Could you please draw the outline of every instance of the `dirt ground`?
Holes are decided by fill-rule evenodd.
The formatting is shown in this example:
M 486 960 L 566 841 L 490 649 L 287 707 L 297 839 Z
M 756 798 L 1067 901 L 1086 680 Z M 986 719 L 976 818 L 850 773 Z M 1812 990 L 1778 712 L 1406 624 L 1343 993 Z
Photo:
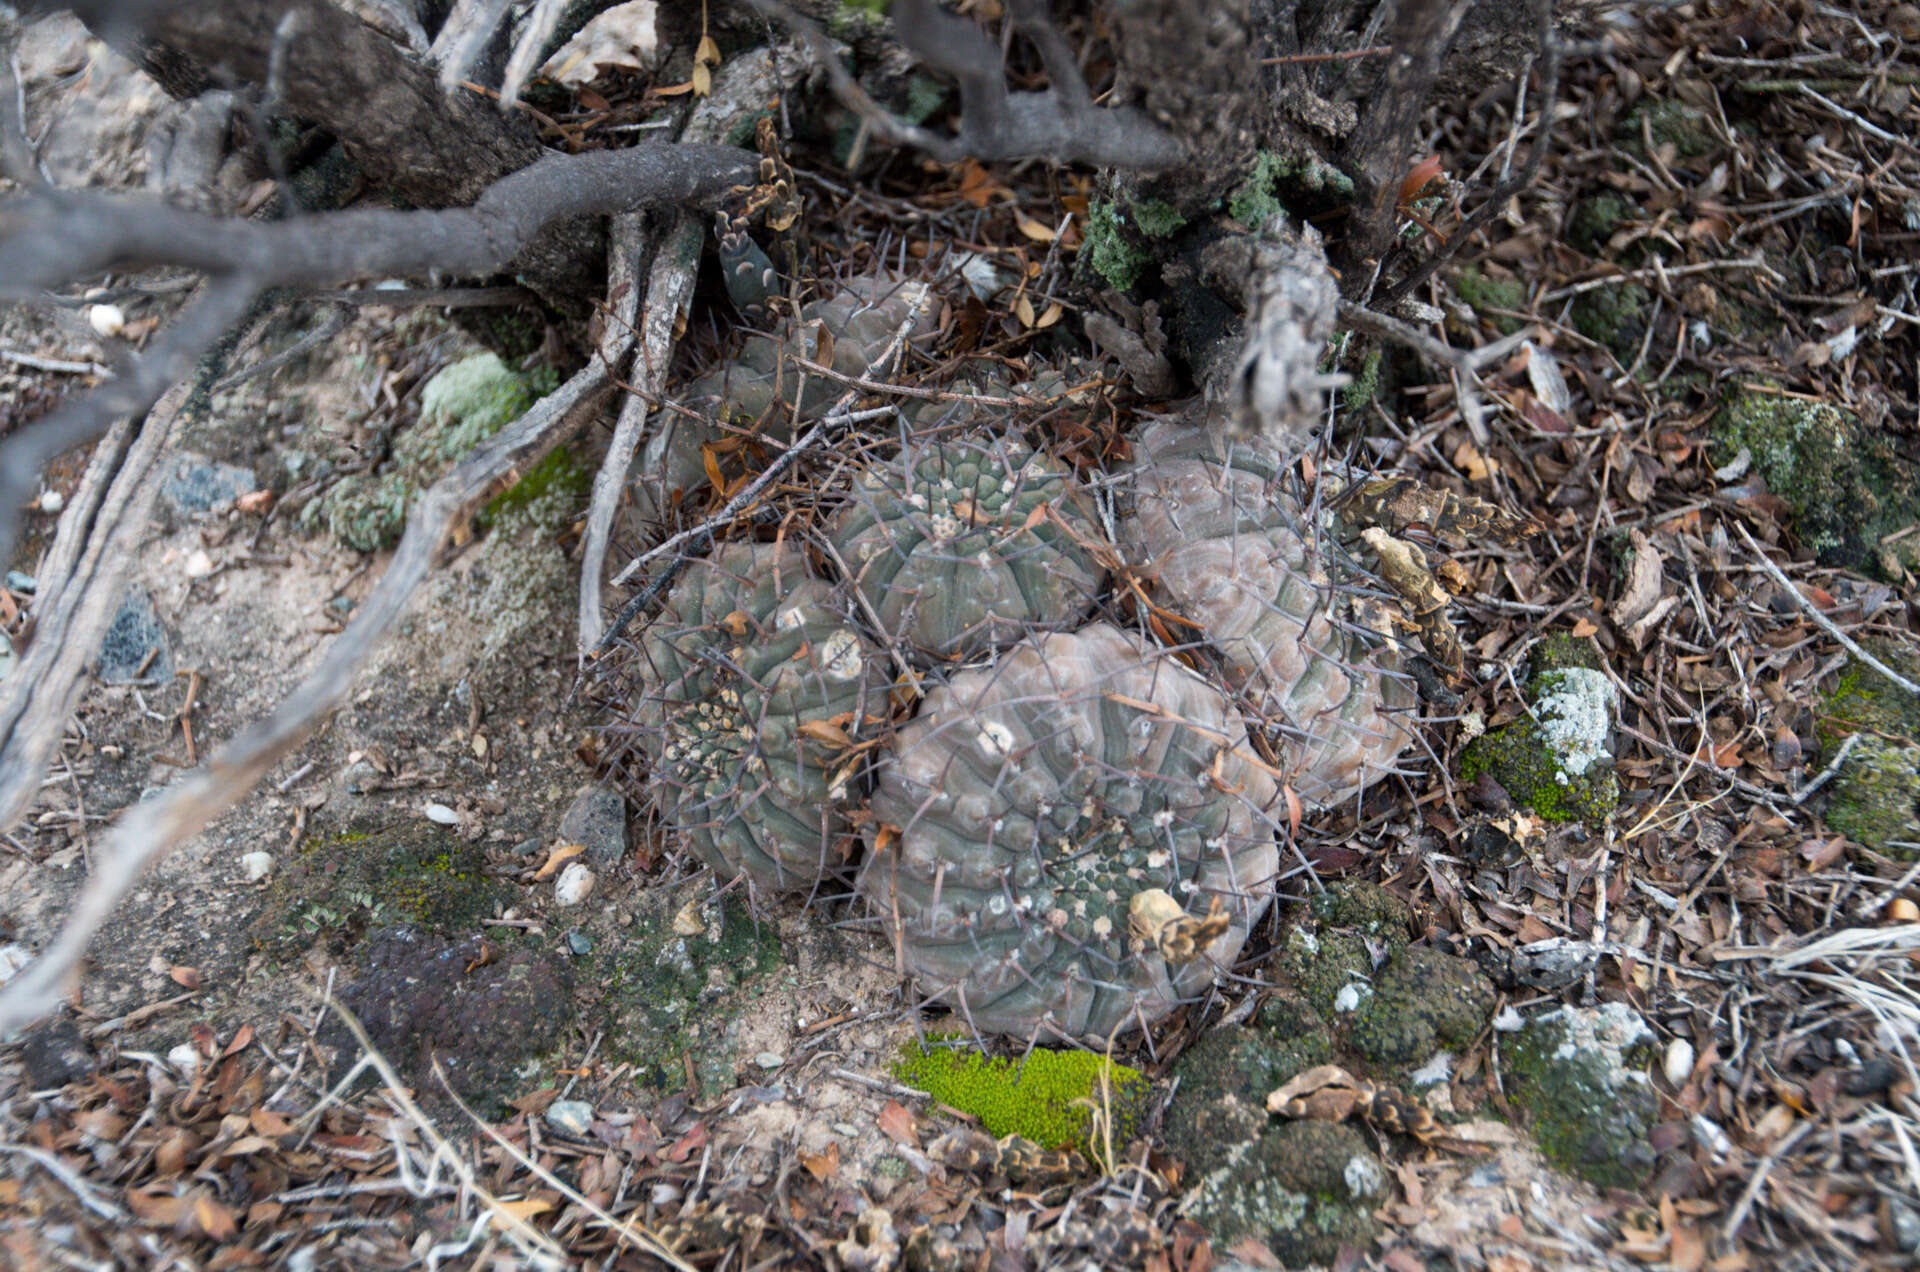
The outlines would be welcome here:
M 1370 1207 L 1380 1235 L 1325 1260 L 1339 1268 L 1910 1267 L 1920 1247 L 1920 1166 L 1914 1166 L 1912 829 L 1867 848 L 1806 784 L 1834 760 L 1837 688 L 1855 665 L 1815 611 L 1911 670 L 1915 591 L 1895 532 L 1886 558 L 1793 557 L 1789 585 L 1755 565 L 1745 525 L 1775 548 L 1808 547 L 1762 438 L 1709 442 L 1728 390 L 1763 379 L 1846 405 L 1913 452 L 1912 240 L 1895 222 L 1914 147 L 1853 126 L 1912 126 L 1920 14 L 1877 4 L 1865 38 L 1838 8 L 1690 5 L 1654 14 L 1566 73 L 1555 148 L 1539 185 L 1432 286 L 1448 339 L 1471 350 L 1532 322 L 1536 343 L 1487 368 L 1495 431 L 1468 425 L 1454 383 L 1406 358 L 1342 355 L 1398 396 L 1360 410 L 1378 464 L 1523 510 L 1548 531 L 1529 554 L 1461 550 L 1460 633 L 1475 666 L 1513 668 L 1555 633 L 1601 650 L 1634 720 L 1614 741 L 1619 808 L 1599 827 L 1529 820 L 1502 855 L 1476 856 L 1471 835 L 1528 802 L 1526 790 L 1459 776 L 1471 739 L 1520 715 L 1511 671 L 1428 713 L 1424 750 L 1368 804 L 1303 829 L 1300 850 L 1324 875 L 1382 882 L 1436 947 L 1478 941 L 1510 960 L 1559 940 L 1608 946 L 1568 982 L 1503 981 L 1495 1020 L 1461 1053 L 1453 1093 L 1487 1087 L 1463 1116 L 1507 1112 L 1496 1059 L 1507 1012 L 1628 1001 L 1651 1027 L 1636 1065 L 1657 1097 L 1650 1164 L 1633 1187 L 1579 1178 L 1524 1136 L 1453 1151 L 1413 1137 L 1372 1137 L 1392 1183 Z M 846 896 L 761 908 L 722 896 L 610 771 L 603 709 L 576 694 L 577 533 L 570 520 L 505 514 L 454 553 L 340 711 L 248 799 L 157 864 L 96 943 L 64 1023 L 0 1050 L 0 1211 L 0 1261 L 27 1268 L 170 1257 L 203 1267 L 654 1266 L 648 1222 L 703 1266 L 896 1266 L 867 1217 L 877 1207 L 979 1241 L 979 1267 L 1118 1266 L 1109 1247 L 1069 1239 L 1077 1213 L 1148 1212 L 1159 1226 L 1147 1268 L 1279 1266 L 1258 1242 L 1213 1246 L 1177 1205 L 1157 1154 L 1099 1183 L 1054 1193 L 942 1162 L 934 1146 L 956 1119 L 895 1080 L 893 1057 L 926 1028 L 880 929 Z M 294 351 L 276 370 L 220 388 L 191 431 L 136 565 L 118 651 L 124 673 L 91 684 L 38 804 L 0 843 L 0 959 L 49 942 L 84 882 L 100 828 L 282 700 L 319 659 L 385 564 L 302 517 L 316 462 L 370 466 L 420 414 L 425 386 L 481 349 L 451 321 L 365 306 L 304 347 L 330 311 L 293 305 L 251 330 L 234 370 Z M 67 18 L 32 25 L 19 51 L 30 125 L 59 184 L 140 187 L 162 92 Z M 77 308 L 0 310 L 0 347 L 64 367 L 0 362 L 0 434 L 86 383 L 116 354 Z M 1822 83 L 1800 98 L 1830 135 L 1779 159 L 1782 95 L 1728 112 L 1739 80 L 1824 74 L 1865 50 L 1885 60 L 1875 93 Z M 435 1020 L 458 1043 L 472 1114 L 398 1025 L 368 1017 L 375 1047 L 342 1034 L 321 1004 L 352 986 L 356 1004 Z M 844 223 L 947 216 L 990 178 L 975 169 L 941 176 L 943 205 L 915 206 L 895 171 L 840 207 Z M 1507 136 L 1511 96 L 1442 109 L 1433 136 L 1457 178 Z M 972 233 L 1009 265 L 1038 190 L 973 201 Z M 361 1085 L 329 1104 L 326 1087 L 372 1051 L 406 1106 Z M 401 917 L 420 934 L 371 971 L 370 939 Z M 467 996 L 418 988 L 449 960 L 485 984 Z M 563 469 L 591 472 L 610 419 L 570 447 Z M 51 535 L 52 514 L 33 512 L 22 570 Z M 1593 261 L 1638 252 L 1631 288 Z M 230 170 L 219 194 L 237 209 L 257 191 Z M 696 325 L 681 358 L 698 364 L 718 337 Z M 1595 316 L 1580 306 L 1633 291 L 1632 305 Z M 1255 944 L 1282 949 L 1296 906 Z M 1175 1069 L 1151 1053 L 1131 1058 L 1163 1083 Z M 1720 37 L 1728 23 L 1753 26 L 1739 54 Z M 71 463 L 46 474 L 56 496 L 78 477 Z M 1735 264 L 1751 249 L 1776 281 Z M 1885 148 L 1879 169 L 1848 148 Z

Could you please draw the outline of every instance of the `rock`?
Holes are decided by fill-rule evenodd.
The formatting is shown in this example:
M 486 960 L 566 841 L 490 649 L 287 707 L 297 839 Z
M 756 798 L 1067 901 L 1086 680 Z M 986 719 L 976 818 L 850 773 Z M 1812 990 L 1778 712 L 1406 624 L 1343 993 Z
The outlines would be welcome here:
M 1886 1224 L 1891 1244 L 1900 1252 L 1910 1255 L 1920 1250 L 1920 1211 L 1896 1199 L 1889 1199 Z
M 221 510 L 257 488 L 259 483 L 253 470 L 223 463 L 213 463 L 193 454 L 180 454 L 163 480 L 160 493 L 163 499 L 175 512 L 183 515 Z
M 505 1100 L 523 1093 L 519 1074 L 525 1064 L 562 1043 L 575 1009 L 572 975 L 564 957 L 523 949 L 502 950 L 479 936 L 456 942 L 402 927 L 381 932 L 369 943 L 367 970 L 341 992 L 341 1001 L 358 1016 L 376 1047 L 414 1084 L 424 1101 L 441 1104 L 442 1085 L 433 1072 L 436 1059 L 449 1084 L 485 1118 L 505 1112 Z M 342 1027 L 322 1039 L 340 1049 L 339 1066 L 351 1065 L 357 1050 Z
M 35 577 L 17 570 L 7 571 L 5 576 L 4 584 L 7 589 L 21 594 L 31 595 L 37 591 L 37 581 Z
M 12 669 L 16 661 L 11 639 L 5 632 L 0 631 L 0 678 L 4 678 Z
M 1676 1089 L 1683 1085 L 1691 1073 L 1694 1066 L 1696 1053 L 1691 1043 L 1684 1039 L 1676 1038 L 1669 1043 L 1663 1058 L 1663 1072 L 1669 1084 Z
M 57 490 L 47 490 L 42 493 L 38 500 L 38 507 L 41 512 L 48 515 L 58 514 L 64 506 L 64 496 Z
M 172 1067 L 182 1080 L 190 1080 L 199 1067 L 202 1058 L 196 1048 L 190 1043 L 181 1043 L 173 1047 L 167 1052 L 166 1061 Z
M 578 1138 L 584 1138 L 589 1132 L 594 1114 L 594 1108 L 590 1103 L 578 1100 L 556 1100 L 544 1114 L 547 1123 L 556 1132 Z
M 241 855 L 240 864 L 248 882 L 258 882 L 271 874 L 275 863 L 273 854 L 262 851 L 255 851 Z
M 181 572 L 191 581 L 205 578 L 212 574 L 215 568 L 211 556 L 203 549 L 195 549 L 188 555 Z
M 105 684 L 166 681 L 173 673 L 168 637 L 154 610 L 151 598 L 144 587 L 131 584 L 101 644 L 97 674 Z
M 616 867 L 625 858 L 628 848 L 625 800 L 618 792 L 604 785 L 592 784 L 581 788 L 563 816 L 557 834 L 562 843 L 582 844 L 586 862 L 597 869 L 606 870 Z
M 0 947 L 0 985 L 4 985 L 33 960 L 33 954 L 23 946 L 17 943 L 8 943 Z
M 1385 1189 L 1386 1169 L 1358 1131 L 1344 1124 L 1299 1120 L 1219 1153 L 1183 1201 L 1183 1211 L 1206 1227 L 1216 1246 L 1225 1249 L 1248 1237 L 1265 1243 L 1285 1266 L 1332 1261 L 1342 1245 L 1365 1246 L 1379 1229 L 1373 1213 L 1376 1197 Z
M 1634 1009 L 1617 1002 L 1594 1008 L 1560 1008 L 1534 1018 L 1503 1049 L 1508 1093 L 1514 1104 L 1528 1114 L 1532 1132 L 1546 1156 L 1558 1165 L 1603 1187 L 1634 1188 L 1644 1176 L 1655 1158 L 1647 1139 L 1657 1113 L 1657 1100 L 1649 1079 L 1636 1062 L 1636 1052 L 1647 1052 L 1657 1040 Z
M 65 1015 L 58 1015 L 28 1029 L 20 1043 L 20 1058 L 26 1070 L 31 1090 L 45 1090 L 61 1088 L 93 1071 L 97 1066 L 74 1021 Z
M 562 906 L 573 906 L 585 901 L 592 891 L 597 880 L 593 871 L 581 862 L 573 861 L 564 868 L 555 884 L 555 901 Z
M 437 824 L 448 826 L 453 826 L 459 823 L 459 814 L 451 808 L 442 804 L 431 802 L 424 806 L 423 812 L 426 817 Z

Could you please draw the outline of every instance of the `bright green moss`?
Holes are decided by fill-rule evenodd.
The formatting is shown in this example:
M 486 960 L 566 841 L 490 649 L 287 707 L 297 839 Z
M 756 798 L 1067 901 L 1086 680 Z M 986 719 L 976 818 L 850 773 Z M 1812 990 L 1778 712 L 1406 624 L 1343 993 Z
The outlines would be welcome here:
M 1490 774 L 1513 799 L 1549 821 L 1600 821 L 1609 814 L 1618 802 L 1617 781 L 1611 768 L 1596 768 L 1579 775 L 1566 774 L 1534 721 L 1524 718 L 1474 740 L 1461 760 L 1461 777 L 1470 783 L 1483 774 Z
M 937 1101 L 978 1118 L 987 1132 L 997 1137 L 1018 1135 L 1049 1148 L 1086 1148 L 1100 1155 L 1106 1150 L 1095 1134 L 1094 1110 L 1110 1106 L 1113 1120 L 1110 1137 L 1116 1148 L 1134 1136 L 1151 1092 L 1149 1081 L 1138 1071 L 1089 1052 L 1035 1049 L 1024 1059 L 991 1057 L 935 1037 L 928 1044 L 908 1043 L 893 1071 L 901 1082 L 927 1092 Z

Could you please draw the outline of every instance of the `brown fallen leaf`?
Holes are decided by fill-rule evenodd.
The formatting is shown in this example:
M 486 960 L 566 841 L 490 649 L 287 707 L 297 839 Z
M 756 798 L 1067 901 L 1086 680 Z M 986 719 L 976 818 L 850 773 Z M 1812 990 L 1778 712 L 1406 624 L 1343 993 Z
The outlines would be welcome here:
M 918 1147 L 918 1131 L 917 1120 L 912 1113 L 897 1101 L 889 1099 L 877 1117 L 877 1125 L 887 1137 L 897 1143 Z
M 1626 580 L 1610 612 L 1611 620 L 1621 628 L 1629 628 L 1652 611 L 1661 598 L 1664 560 L 1649 538 L 1638 529 L 1630 530 L 1630 557 Z
M 1370 480 L 1360 484 L 1349 497 L 1344 510 L 1352 520 L 1398 534 L 1414 525 L 1426 525 L 1436 535 L 1457 545 L 1490 541 L 1501 546 L 1514 546 L 1538 532 L 1538 527 L 1499 508 L 1487 500 L 1431 487 L 1407 477 Z
M 201 988 L 201 977 L 197 968 L 189 966 L 175 966 L 169 969 L 169 977 L 176 983 L 189 990 L 197 990 Z
M 555 874 L 563 864 L 586 851 L 585 846 L 577 843 L 554 846 L 545 862 L 536 873 L 535 880 L 543 880 Z
M 1457 675 L 1465 669 L 1465 653 L 1444 611 L 1453 598 L 1435 579 L 1422 550 L 1416 545 L 1394 537 L 1378 526 L 1363 530 L 1362 537 L 1379 558 L 1381 576 L 1399 593 L 1427 652 L 1438 664 Z

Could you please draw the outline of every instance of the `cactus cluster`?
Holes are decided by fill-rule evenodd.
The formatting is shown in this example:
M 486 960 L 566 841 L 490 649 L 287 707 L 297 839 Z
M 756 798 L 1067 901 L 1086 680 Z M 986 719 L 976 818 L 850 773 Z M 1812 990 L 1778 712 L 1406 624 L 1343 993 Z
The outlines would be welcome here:
M 1238 439 L 1218 420 L 1201 426 L 1163 419 L 1148 426 L 1134 444 L 1134 514 L 1122 524 L 1127 549 L 1176 612 L 1197 623 L 1206 640 L 1220 651 L 1230 684 L 1251 694 L 1259 718 L 1278 729 L 1288 760 L 1289 782 L 1304 803 L 1329 804 L 1350 796 L 1392 765 L 1411 739 L 1404 721 L 1415 701 L 1412 686 L 1399 674 L 1398 655 L 1343 614 L 1349 569 L 1339 558 L 1344 551 L 1331 517 L 1310 515 L 1280 480 L 1288 459 L 1256 439 Z
M 1091 484 L 1044 450 L 1011 411 L 978 398 L 1067 398 L 1058 376 L 1052 385 L 995 383 L 961 403 L 911 402 L 901 409 L 902 442 L 866 441 L 880 457 L 848 464 L 835 513 L 814 532 L 782 530 L 787 547 L 728 545 L 691 567 L 641 641 L 648 694 L 638 713 L 663 820 L 718 872 L 763 896 L 816 890 L 823 877 L 857 865 L 856 888 L 893 932 L 897 954 L 921 990 L 980 1032 L 1093 1042 L 1158 1021 L 1229 968 L 1273 893 L 1283 781 L 1307 804 L 1342 800 L 1392 764 L 1409 738 L 1400 715 L 1413 704 L 1390 647 L 1348 616 L 1356 567 L 1332 518 L 1303 508 L 1283 484 L 1287 456 L 1211 425 L 1157 421 L 1137 437 L 1118 503 L 1101 516 Z M 793 337 L 849 372 L 863 370 L 924 314 L 926 295 L 875 279 L 808 308 Z M 798 389 L 786 354 L 751 344 L 724 384 L 700 381 L 719 419 L 784 431 Z M 1128 562 L 1158 604 L 1185 620 L 1193 647 L 1179 651 L 1103 619 L 1105 564 Z M 796 399 L 804 412 L 829 400 L 811 384 Z
M 887 635 L 901 639 L 919 663 L 974 658 L 1036 629 L 1069 626 L 1089 612 L 1103 573 L 1086 546 L 1098 540 L 1100 531 L 1084 509 L 1078 485 L 1065 466 L 1013 439 L 990 437 L 911 444 L 895 462 L 867 468 L 856 481 L 854 494 L 832 530 L 832 541 L 870 613 Z
M 811 575 L 804 557 L 790 546 L 736 543 L 691 564 L 641 641 L 642 668 L 650 686 L 635 712 L 640 736 L 650 751 L 660 813 L 716 872 L 727 878 L 743 874 L 756 892 L 771 895 L 810 888 L 837 866 L 847 831 L 846 744 L 887 713 L 885 664 L 833 606 L 830 586 Z

